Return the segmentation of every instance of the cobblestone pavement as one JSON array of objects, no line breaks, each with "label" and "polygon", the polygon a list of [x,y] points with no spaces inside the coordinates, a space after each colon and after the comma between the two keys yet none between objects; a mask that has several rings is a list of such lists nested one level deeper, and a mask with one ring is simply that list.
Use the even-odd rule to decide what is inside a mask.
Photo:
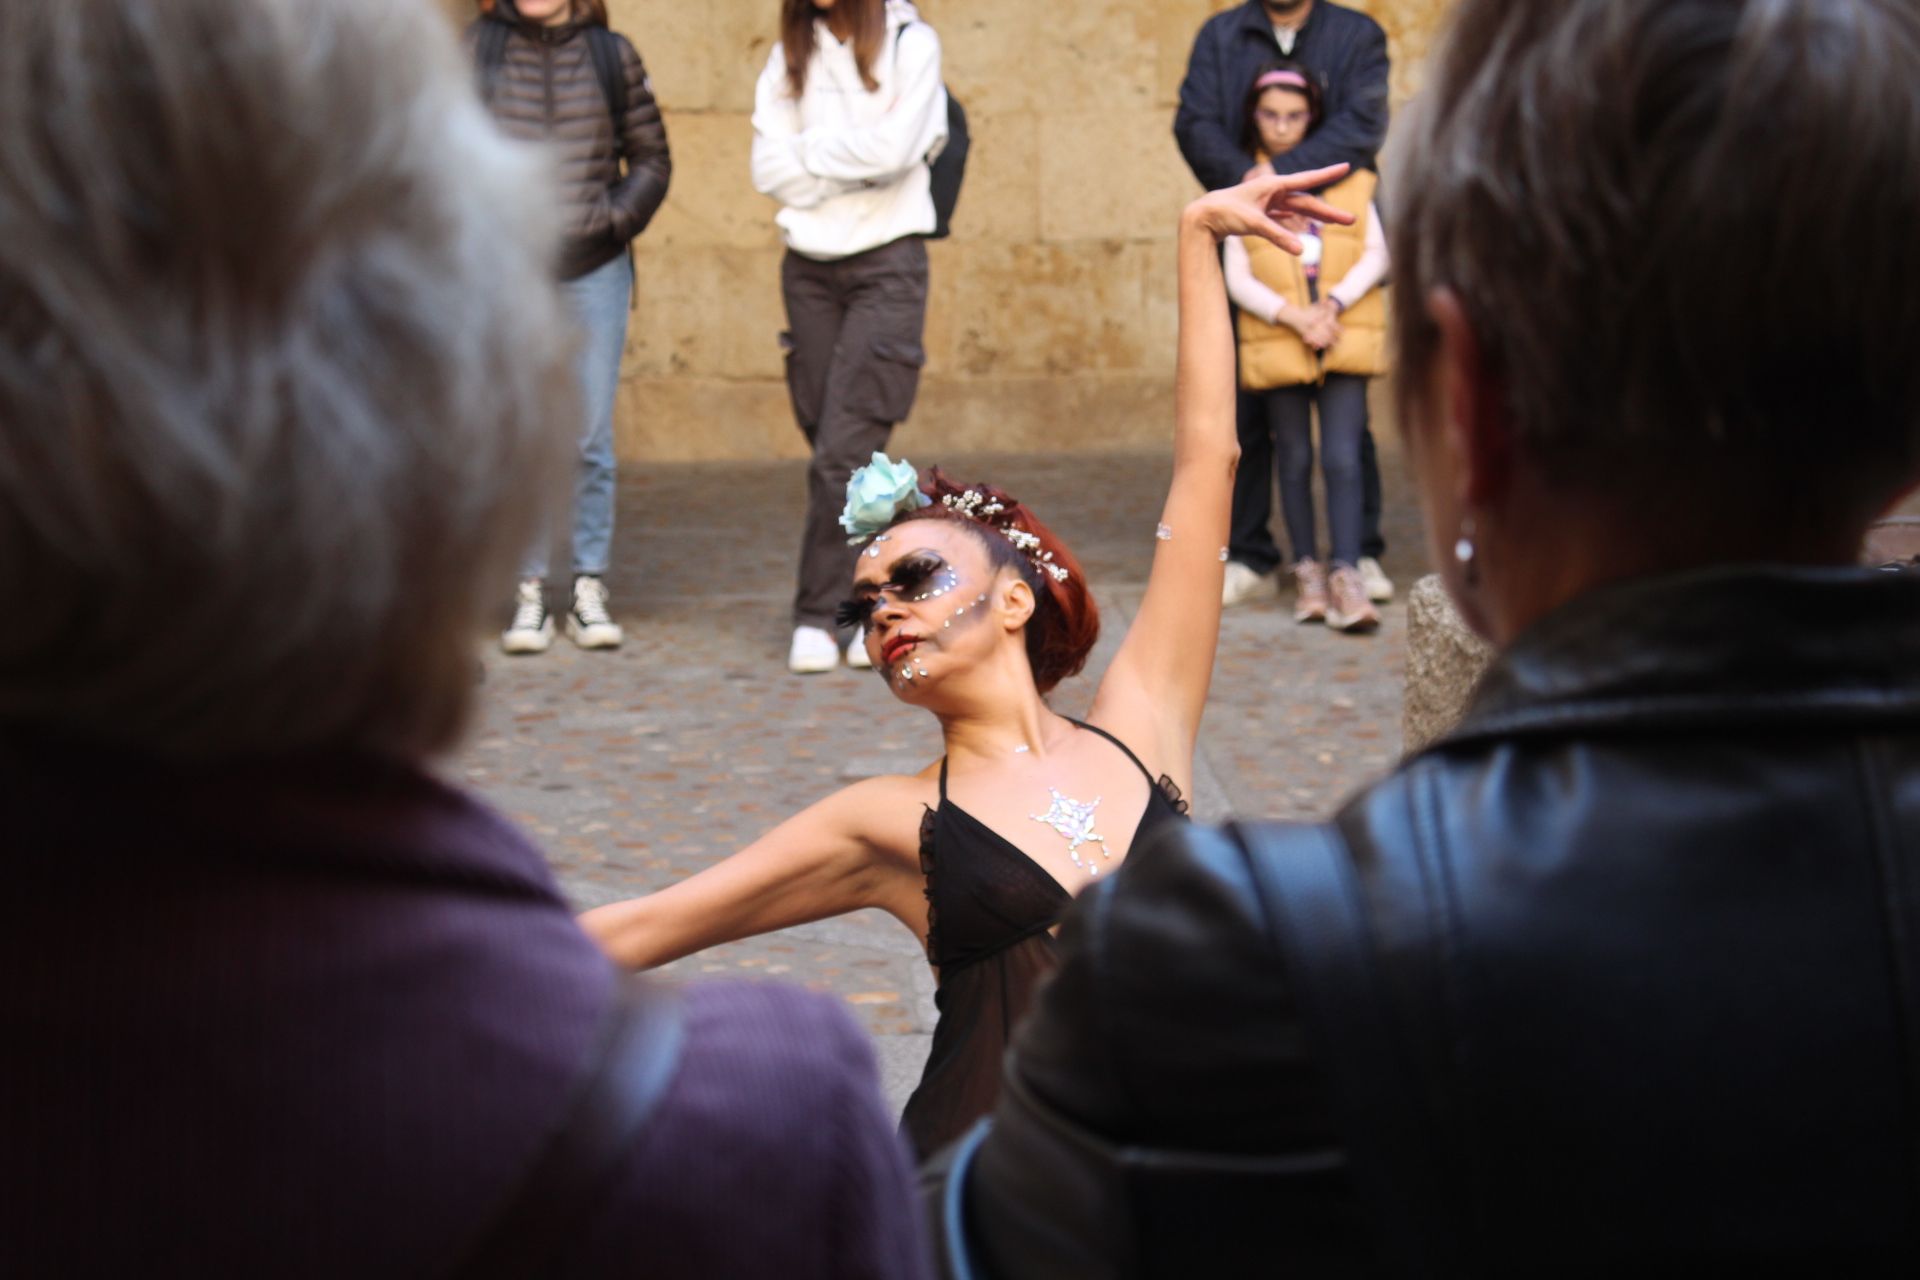
[{"label": "cobblestone pavement", "polygon": [[[508,659],[487,643],[482,723],[453,768],[543,845],[568,896],[581,908],[659,888],[708,866],[837,787],[874,773],[918,770],[940,753],[933,719],[894,701],[872,674],[849,671],[795,678],[783,666],[805,478],[799,462],[628,467],[622,481],[619,530],[610,587],[627,642],[616,652],[580,653],[562,637],[545,656]],[[1389,767],[1398,752],[1404,609],[1388,605],[1380,633],[1360,638],[1293,624],[1284,599],[1268,599],[1228,611],[1195,774],[1197,818],[1324,816],[1347,792]],[[712,949],[661,970],[674,979],[769,977],[837,993],[874,1036],[889,1094],[897,1107],[918,1077],[934,1015],[931,975],[914,938],[887,915],[867,912]],[[1104,615],[1106,633],[1087,674],[1060,689],[1055,705],[1079,715],[1140,598],[1168,473],[1165,457],[1123,454],[1067,457],[988,456],[935,459],[957,478],[989,478],[1031,503],[1084,560]],[[1387,454],[1389,571],[1403,589],[1423,567],[1423,549],[1397,455]]]}]

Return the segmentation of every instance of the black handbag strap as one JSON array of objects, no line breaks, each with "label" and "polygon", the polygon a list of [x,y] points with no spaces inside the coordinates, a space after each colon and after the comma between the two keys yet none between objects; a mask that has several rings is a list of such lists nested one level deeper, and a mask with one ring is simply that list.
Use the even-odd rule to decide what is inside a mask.
[{"label": "black handbag strap", "polygon": [[590,24],[583,30],[590,56],[611,116],[616,156],[626,159],[625,122],[628,105],[627,84],[617,36],[605,26]]},{"label": "black handbag strap", "polygon": [[521,1179],[464,1250],[461,1262],[449,1273],[463,1280],[505,1280],[550,1274],[604,1197],[607,1179],[630,1154],[635,1141],[676,1074],[686,1035],[681,1004],[673,991],[624,975],[617,980],[615,997],[559,1123]]},{"label": "black handbag strap", "polygon": [[496,17],[485,16],[476,20],[474,40],[477,88],[483,102],[491,104],[500,68],[504,63],[506,48],[511,29],[508,23]]},{"label": "black handbag strap", "polygon": [[[626,159],[625,118],[629,103],[625,71],[618,38],[609,28],[590,23],[583,31],[590,59],[612,121],[615,150],[618,158]],[[476,20],[475,59],[479,93],[483,101],[491,103],[500,70],[504,63],[512,24],[496,16],[487,16]]]}]

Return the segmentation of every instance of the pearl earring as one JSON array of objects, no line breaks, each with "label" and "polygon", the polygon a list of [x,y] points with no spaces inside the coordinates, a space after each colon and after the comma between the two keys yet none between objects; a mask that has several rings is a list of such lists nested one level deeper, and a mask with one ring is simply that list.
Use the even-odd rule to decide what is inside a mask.
[{"label": "pearl earring", "polygon": [[1461,569],[1463,582],[1470,587],[1478,584],[1477,548],[1474,539],[1476,525],[1473,517],[1469,515],[1463,518],[1459,535],[1454,547],[1454,556]]}]

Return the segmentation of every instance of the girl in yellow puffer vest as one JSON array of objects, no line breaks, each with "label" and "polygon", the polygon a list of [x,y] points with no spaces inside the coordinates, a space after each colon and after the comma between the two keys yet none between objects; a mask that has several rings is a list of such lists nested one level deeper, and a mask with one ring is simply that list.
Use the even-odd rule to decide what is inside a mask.
[{"label": "girl in yellow puffer vest", "polygon": [[[1298,259],[1247,237],[1226,241],[1224,265],[1228,290],[1237,309],[1241,387],[1259,393],[1274,446],[1296,587],[1295,617],[1349,631],[1372,630],[1380,620],[1355,567],[1361,554],[1362,506],[1361,439],[1368,425],[1367,380],[1385,372],[1387,248],[1373,196],[1377,176],[1359,169],[1322,192],[1325,201],[1356,216],[1353,226],[1299,222],[1291,227],[1307,246]],[[1321,114],[1318,86],[1298,64],[1278,63],[1258,77],[1247,98],[1246,140],[1262,161],[1292,149],[1309,133]],[[1327,494],[1330,560],[1317,556],[1312,478],[1313,460],[1312,410],[1319,405],[1321,470]]]}]

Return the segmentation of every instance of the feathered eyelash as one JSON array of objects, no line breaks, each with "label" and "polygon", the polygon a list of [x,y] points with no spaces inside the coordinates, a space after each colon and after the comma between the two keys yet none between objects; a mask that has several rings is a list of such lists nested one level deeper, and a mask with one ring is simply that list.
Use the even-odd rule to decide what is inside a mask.
[{"label": "feathered eyelash", "polygon": [[847,598],[836,607],[835,624],[844,629],[867,626],[884,590],[892,590],[903,597],[911,596],[947,566],[942,558],[930,552],[922,552],[903,557],[892,566],[890,580],[866,594]]},{"label": "feathered eyelash", "polygon": [[848,598],[836,607],[835,621],[838,628],[847,629],[866,626],[870,621],[878,596]]}]

